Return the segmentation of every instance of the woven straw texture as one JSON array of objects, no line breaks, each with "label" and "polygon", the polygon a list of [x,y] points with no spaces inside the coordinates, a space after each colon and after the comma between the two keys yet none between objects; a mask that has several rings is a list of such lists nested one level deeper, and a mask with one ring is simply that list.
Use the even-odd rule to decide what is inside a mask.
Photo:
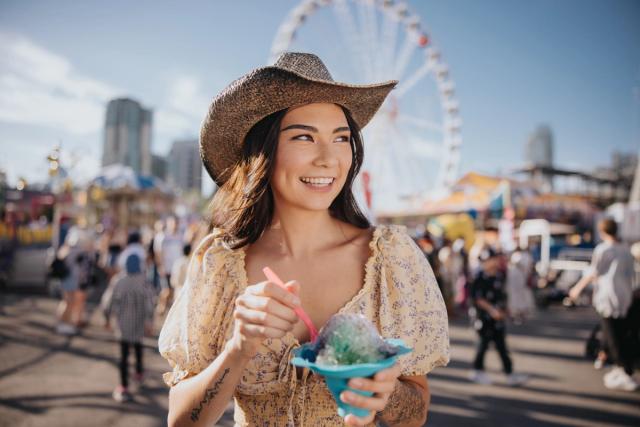
[{"label": "woven straw texture", "polygon": [[349,110],[357,124],[362,128],[371,120],[397,82],[395,80],[369,85],[353,85],[334,81],[326,67],[316,55],[305,53],[286,52],[281,55],[273,66],[259,68],[234,81],[214,98],[202,125],[200,135],[200,154],[206,170],[218,185],[222,185],[226,180],[231,170],[241,159],[243,141],[246,135],[255,124],[265,117],[280,110],[312,103],[332,103],[340,105]]}]

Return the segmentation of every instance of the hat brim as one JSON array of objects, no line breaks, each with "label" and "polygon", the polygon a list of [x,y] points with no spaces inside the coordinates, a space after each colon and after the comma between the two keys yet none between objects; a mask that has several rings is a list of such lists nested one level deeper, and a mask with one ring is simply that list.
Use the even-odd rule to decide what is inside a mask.
[{"label": "hat brim", "polygon": [[395,80],[369,85],[354,85],[310,78],[281,68],[271,66],[257,69],[233,82],[214,99],[202,124],[200,135],[200,154],[204,165],[208,173],[219,186],[225,182],[231,170],[241,159],[243,142],[248,132],[255,124],[272,113],[292,107],[314,103],[332,103],[340,105],[348,109],[361,129],[371,120],[389,93],[398,84]]}]

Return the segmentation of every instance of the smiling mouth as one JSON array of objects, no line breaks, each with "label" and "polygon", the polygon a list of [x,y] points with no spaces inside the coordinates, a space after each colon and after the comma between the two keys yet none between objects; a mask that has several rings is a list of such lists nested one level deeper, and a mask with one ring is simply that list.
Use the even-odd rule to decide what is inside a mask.
[{"label": "smiling mouth", "polygon": [[299,180],[305,184],[315,187],[326,187],[331,185],[335,180],[335,178],[329,177],[301,177]]}]

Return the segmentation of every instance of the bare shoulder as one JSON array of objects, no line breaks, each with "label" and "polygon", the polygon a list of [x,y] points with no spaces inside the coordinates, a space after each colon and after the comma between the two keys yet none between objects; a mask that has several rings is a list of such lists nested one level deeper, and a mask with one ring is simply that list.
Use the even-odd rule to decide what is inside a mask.
[{"label": "bare shoulder", "polygon": [[368,247],[371,240],[373,236],[375,229],[374,227],[360,228],[348,223],[340,222],[340,227],[343,233],[344,237],[346,237],[345,244],[350,245],[361,247]]}]

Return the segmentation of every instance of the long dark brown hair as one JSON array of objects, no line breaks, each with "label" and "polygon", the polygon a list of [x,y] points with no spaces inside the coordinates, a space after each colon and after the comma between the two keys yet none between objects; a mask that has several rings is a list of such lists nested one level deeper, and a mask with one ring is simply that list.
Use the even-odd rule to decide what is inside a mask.
[{"label": "long dark brown hair", "polygon": [[[231,248],[236,249],[255,242],[272,222],[274,211],[274,199],[270,183],[273,174],[281,122],[288,110],[281,110],[266,117],[254,125],[245,138],[241,161],[226,173],[228,178],[215,194],[209,208],[211,230],[217,229],[223,239]],[[363,229],[370,227],[370,223],[359,208],[353,195],[352,186],[355,177],[359,171],[364,157],[361,130],[346,108],[341,107],[347,120],[351,133],[350,143],[352,151],[352,163],[344,185],[340,192],[329,207],[330,214],[335,218]]]}]

